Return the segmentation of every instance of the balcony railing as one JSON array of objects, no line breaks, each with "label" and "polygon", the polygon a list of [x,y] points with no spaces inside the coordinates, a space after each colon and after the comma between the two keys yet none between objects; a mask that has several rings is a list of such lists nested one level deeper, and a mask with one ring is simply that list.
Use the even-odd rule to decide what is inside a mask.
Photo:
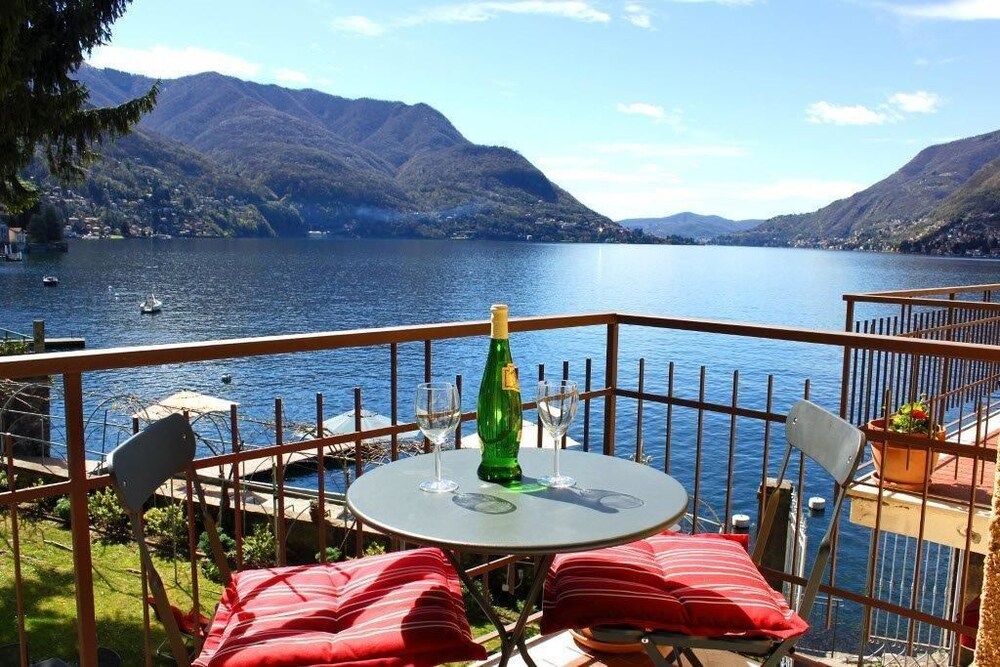
[{"label": "balcony railing", "polygon": [[[979,438],[941,442],[913,438],[912,449],[935,449],[971,466],[973,478],[984,475],[996,452],[984,446],[990,381],[984,380],[1000,363],[1000,350],[984,331],[973,340],[932,336],[902,336],[894,329],[833,331],[615,313],[513,319],[510,326],[524,387],[529,376],[573,376],[584,388],[581,416],[570,433],[588,450],[643,461],[679,479],[692,497],[687,530],[729,529],[733,514],[758,515],[758,494],[776,465],[786,408],[803,396],[853,417],[876,413],[876,396],[892,369],[928,369],[930,360],[949,371],[945,388],[975,386],[973,407],[956,398],[948,405],[976,416]],[[248,369],[279,366],[288,369],[271,395],[270,440],[247,442],[241,427],[246,406],[233,406],[219,438],[226,451],[206,454],[195,463],[200,475],[217,482],[219,505],[231,507],[238,565],[249,525],[263,516],[275,532],[277,563],[289,560],[288,528],[310,515],[324,526],[315,532],[315,549],[322,559],[342,530],[354,532],[349,555],[361,553],[366,532],[341,513],[328,474],[335,454],[355,450],[353,475],[364,475],[363,441],[389,435],[387,458],[398,458],[400,435],[415,428],[407,408],[411,381],[454,376],[471,406],[482,357],[477,353],[489,331],[487,322],[453,323],[0,358],[0,381],[16,394],[18,379],[52,376],[53,394],[63,399],[51,408],[65,439],[64,480],[0,493],[10,523],[9,580],[0,587],[17,598],[17,635],[2,634],[2,641],[30,642],[24,611],[31,606],[19,559],[18,504],[66,495],[70,503],[77,640],[80,664],[95,666],[99,627],[95,612],[92,535],[88,527],[88,494],[109,485],[107,475],[88,467],[97,455],[90,420],[102,403],[83,390],[90,378],[99,384],[111,371],[119,378],[177,384],[185,369],[198,376],[209,363],[234,359]],[[926,511],[936,500],[927,487],[915,499],[921,516],[914,557],[899,569],[909,596],[883,593],[875,566],[886,530],[879,516],[869,528],[843,521],[829,577],[823,587],[827,603],[816,606],[806,647],[864,655],[875,650],[913,655],[944,646],[944,662],[958,665],[957,635],[975,633],[958,618],[962,602],[978,584],[970,576],[970,556],[975,550],[973,525],[984,500],[973,492],[964,511],[966,546],[947,568],[926,564],[932,536],[925,534]],[[328,437],[291,440],[284,393],[299,397],[293,411],[314,413],[318,432],[332,398],[302,384],[324,382],[329,367],[352,368],[350,402],[355,409],[387,402],[392,425]],[[798,500],[789,521],[787,557],[768,573],[790,591],[801,582],[796,565],[810,556],[807,497],[830,493],[814,484],[811,467],[801,462],[793,475]],[[307,454],[315,458],[313,510],[304,517],[295,493],[286,487],[290,460]],[[891,649],[873,643],[873,620],[888,614],[904,627]],[[484,563],[475,573],[485,578],[508,575],[514,559],[501,558]],[[5,437],[8,476],[15,475],[14,436]],[[948,585],[936,591],[926,585],[928,570],[934,569]],[[265,486],[246,477],[262,465],[272,471]],[[881,483],[874,485],[877,507],[895,493]],[[468,410],[456,436],[456,447],[476,416]],[[192,505],[181,483],[175,500]],[[859,387],[865,390],[864,408],[858,408]],[[141,427],[139,418],[131,418],[131,430]]]}]

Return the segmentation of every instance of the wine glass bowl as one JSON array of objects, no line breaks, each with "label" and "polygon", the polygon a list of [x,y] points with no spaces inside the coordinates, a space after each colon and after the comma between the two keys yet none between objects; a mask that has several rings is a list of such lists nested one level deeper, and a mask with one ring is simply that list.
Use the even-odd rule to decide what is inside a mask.
[{"label": "wine glass bowl", "polygon": [[542,424],[553,440],[554,452],[553,460],[554,464],[553,474],[540,478],[539,482],[545,486],[556,488],[564,488],[574,486],[576,482],[573,478],[559,472],[559,453],[562,445],[561,440],[568,430],[575,416],[579,399],[578,389],[575,382],[568,380],[540,380],[537,385],[536,398],[538,414]]},{"label": "wine glass bowl", "polygon": [[419,383],[416,388],[414,400],[414,410],[417,424],[421,431],[433,444],[434,468],[434,478],[420,483],[419,488],[427,492],[440,493],[451,492],[458,488],[457,482],[442,478],[441,446],[455,430],[460,422],[462,413],[460,396],[455,385],[447,382]]}]

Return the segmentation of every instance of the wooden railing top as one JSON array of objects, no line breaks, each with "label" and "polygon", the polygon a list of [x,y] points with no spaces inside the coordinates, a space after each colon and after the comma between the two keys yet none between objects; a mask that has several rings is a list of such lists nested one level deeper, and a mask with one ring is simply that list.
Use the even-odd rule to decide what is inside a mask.
[{"label": "wooden railing top", "polygon": [[1000,290],[1000,284],[982,284],[978,285],[968,285],[911,289],[905,290],[890,290],[865,293],[850,293],[842,295],[845,301],[862,301],[879,300],[878,297],[893,297],[902,298],[970,293],[979,293]]},{"label": "wooden railing top", "polygon": [[[16,356],[0,358],[0,378],[10,379],[223,359],[360,347],[489,335],[488,321],[474,321],[247,338]],[[511,332],[540,331],[561,328],[620,324],[775,340],[996,362],[1000,362],[1000,347],[947,341],[917,340],[893,336],[714,320],[612,313],[585,314],[515,318],[510,321]]]},{"label": "wooden railing top", "polygon": [[[472,321],[281,335],[145,346],[82,350],[72,352],[0,357],[0,379],[85,372],[212,360],[372,346],[488,335],[490,330],[489,321]],[[536,331],[561,328],[607,325],[617,321],[613,313],[583,314],[515,318],[510,321],[511,332]]]}]

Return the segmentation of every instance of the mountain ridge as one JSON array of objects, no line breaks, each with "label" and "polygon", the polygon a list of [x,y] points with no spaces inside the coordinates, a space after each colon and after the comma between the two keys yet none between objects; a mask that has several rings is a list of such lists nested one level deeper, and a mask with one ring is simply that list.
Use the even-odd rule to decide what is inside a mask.
[{"label": "mountain ridge", "polygon": [[716,215],[703,215],[690,212],[682,212],[670,216],[660,217],[623,219],[617,222],[630,229],[639,229],[663,238],[679,236],[699,241],[707,241],[724,234],[748,230],[763,222],[763,219],[733,220]]},{"label": "mountain ridge", "polygon": [[751,230],[718,238],[715,242],[754,245],[833,247],[851,249],[912,251],[925,246],[921,239],[937,232],[944,223],[935,219],[935,211],[942,206],[983,168],[1000,158],[1000,130],[927,147],[890,176],[851,196],[834,202],[812,213],[784,215],[772,218]]},{"label": "mountain ridge", "polygon": [[[302,224],[285,224],[285,231],[314,229],[341,236],[442,237],[630,242],[654,242],[654,238],[624,228],[582,204],[513,149],[470,143],[445,116],[428,105],[366,99],[353,100],[312,90],[294,90],[208,72],[162,81],[158,104],[135,128],[144,141],[123,143],[120,151],[107,151],[105,161],[119,160],[121,164],[96,171],[96,180],[121,195],[115,205],[128,209],[124,216],[95,202],[103,198],[93,180],[71,190],[120,226],[139,221],[155,231],[169,233],[174,221],[187,217],[178,211],[178,198],[190,194],[214,199],[206,205],[218,212],[218,194],[209,183],[233,182],[237,190],[230,196],[257,210],[278,203],[301,218]],[[78,73],[96,106],[116,105],[148,89],[155,81],[148,77],[84,66]],[[213,193],[188,193],[183,170],[164,170],[170,152],[181,148],[202,156],[202,171],[219,172],[199,183]],[[133,203],[158,187],[168,191],[159,219]],[[247,228],[266,236],[278,232],[257,220]],[[128,182],[147,191],[123,193]],[[128,153],[143,144],[140,157]],[[140,180],[131,171],[146,169]],[[35,169],[32,174],[44,180],[44,174]]]}]

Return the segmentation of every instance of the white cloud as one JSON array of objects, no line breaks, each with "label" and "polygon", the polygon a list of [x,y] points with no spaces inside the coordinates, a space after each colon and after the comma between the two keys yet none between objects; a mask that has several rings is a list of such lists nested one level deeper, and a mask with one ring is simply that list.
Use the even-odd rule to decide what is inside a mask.
[{"label": "white cloud", "polygon": [[645,29],[652,29],[651,15],[644,5],[635,2],[629,2],[624,5],[625,19],[637,27]]},{"label": "white cloud", "polygon": [[689,4],[702,3],[711,3],[729,6],[747,6],[755,4],[758,0],[669,0],[673,2]]},{"label": "white cloud", "polygon": [[892,119],[886,114],[861,105],[836,105],[825,101],[821,101],[812,104],[806,109],[807,119],[810,123],[821,124],[850,125],[859,125],[882,124]]},{"label": "white cloud", "polygon": [[290,84],[299,84],[304,85],[309,83],[309,76],[300,71],[283,68],[278,68],[273,71],[274,78],[280,82]]},{"label": "white cloud", "polygon": [[472,2],[434,7],[392,21],[387,25],[380,24],[364,16],[357,15],[334,18],[330,24],[335,30],[376,37],[395,27],[410,27],[435,23],[474,23],[490,21],[506,14],[551,16],[585,22],[607,23],[611,20],[610,15],[593,7],[589,2],[582,0],[499,0],[482,2]]},{"label": "white cloud", "polygon": [[918,4],[902,4],[889,5],[888,9],[902,16],[917,18],[961,21],[984,20],[995,20],[1000,19],[1000,3],[996,0],[947,0],[949,1]]},{"label": "white cloud", "polygon": [[250,78],[255,76],[262,70],[260,65],[229,54],[192,47],[180,49],[157,45],[147,49],[136,49],[112,46],[103,46],[95,49],[88,60],[89,64],[102,68],[111,68],[158,78],[173,78],[201,72],[211,71],[243,78]]},{"label": "white cloud", "polygon": [[370,37],[376,37],[382,35],[386,30],[384,27],[368,18],[360,15],[349,16],[334,18],[331,22],[332,27],[339,32],[348,32]]},{"label": "white cloud", "polygon": [[633,103],[629,104],[617,103],[616,108],[619,112],[631,115],[643,115],[661,121],[664,117],[664,111],[663,107],[645,103]]},{"label": "white cloud", "polygon": [[838,105],[823,101],[811,104],[805,111],[808,122],[817,124],[852,125],[876,125],[901,121],[906,118],[906,114],[926,113],[936,113],[943,100],[939,95],[925,91],[917,91],[910,93],[899,92],[888,96],[886,102],[873,108],[862,105]]},{"label": "white cloud", "polygon": [[589,2],[578,0],[516,0],[510,1],[475,2],[452,5],[447,5],[429,9],[401,21],[402,25],[416,25],[424,23],[454,23],[483,22],[496,18],[502,14],[545,15],[586,22],[596,22],[605,23],[610,21],[610,15],[591,6]]},{"label": "white cloud", "polygon": [[710,144],[701,145],[693,144],[686,145],[680,144],[610,142],[589,145],[589,148],[603,154],[612,154],[643,158],[676,158],[697,157],[744,158],[748,153],[745,147],[736,145]]},{"label": "white cloud", "polygon": [[901,111],[905,113],[935,113],[943,100],[936,94],[925,91],[917,91],[913,93],[897,93],[889,97],[889,102]]}]

